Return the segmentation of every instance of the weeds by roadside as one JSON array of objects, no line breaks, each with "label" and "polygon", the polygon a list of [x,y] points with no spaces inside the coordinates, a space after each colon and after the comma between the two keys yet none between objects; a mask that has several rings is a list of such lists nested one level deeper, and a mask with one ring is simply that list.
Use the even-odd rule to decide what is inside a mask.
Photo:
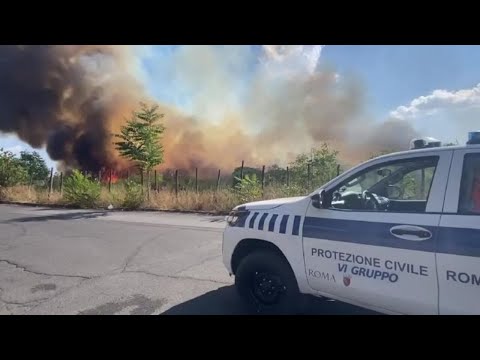
[{"label": "weeds by roadside", "polygon": [[[222,177],[219,169],[216,178],[210,173],[207,178],[201,178],[205,174],[199,168],[195,168],[195,176],[188,172],[170,169],[161,174],[154,170],[153,183],[151,171],[144,172],[131,169],[121,175],[108,169],[97,171],[80,171],[53,173],[53,167],[47,180],[44,175],[23,177],[20,159],[16,159],[12,154],[0,152],[0,177],[6,181],[0,182],[0,200],[23,203],[66,205],[84,208],[148,209],[171,210],[201,211],[224,213],[229,211],[237,205],[254,201],[305,195],[340,172],[340,167],[337,161],[337,152],[324,144],[320,149],[313,149],[307,154],[301,154],[285,168],[275,165],[258,169],[242,165],[234,169],[233,173]],[[17,175],[14,179],[10,173],[15,170]],[[27,156],[27,160],[36,156]],[[146,170],[138,165],[140,169]]]},{"label": "weeds by roadside", "polygon": [[[14,202],[81,206],[85,207],[86,203],[90,204],[92,208],[106,208],[110,205],[117,209],[121,208],[130,210],[137,209],[149,209],[183,211],[203,211],[215,213],[225,213],[241,203],[266,199],[304,195],[301,189],[283,186],[265,187],[263,197],[260,184],[254,185],[250,184],[246,187],[213,190],[205,190],[197,192],[193,190],[180,190],[177,196],[174,191],[166,190],[152,191],[148,197],[145,189],[142,196],[141,188],[138,184],[134,185],[119,184],[112,187],[111,192],[106,188],[101,189],[98,198],[92,197],[91,189],[84,187],[85,194],[81,195],[77,190],[74,196],[81,202],[67,201],[65,189],[62,197],[59,191],[54,191],[49,198],[47,189],[24,186],[14,186],[0,190],[0,200]],[[258,185],[258,189],[252,188]]]}]

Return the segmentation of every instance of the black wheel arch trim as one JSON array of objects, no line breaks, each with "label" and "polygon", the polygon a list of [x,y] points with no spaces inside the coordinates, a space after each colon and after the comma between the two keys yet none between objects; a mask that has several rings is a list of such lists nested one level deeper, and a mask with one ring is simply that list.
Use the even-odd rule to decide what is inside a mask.
[{"label": "black wheel arch trim", "polygon": [[236,246],[233,252],[231,259],[231,264],[232,272],[234,276],[242,259],[253,252],[259,250],[271,251],[276,254],[283,258],[290,268],[291,271],[297,281],[295,272],[293,270],[290,263],[285,255],[281,249],[276,245],[271,242],[265,240],[252,238],[248,238],[240,241]]}]

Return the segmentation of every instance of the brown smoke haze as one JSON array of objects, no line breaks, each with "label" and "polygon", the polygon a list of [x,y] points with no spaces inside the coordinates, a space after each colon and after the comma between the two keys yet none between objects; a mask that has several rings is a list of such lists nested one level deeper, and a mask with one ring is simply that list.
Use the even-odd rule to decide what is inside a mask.
[{"label": "brown smoke haze", "polygon": [[[275,163],[284,165],[297,154],[326,142],[338,149],[342,160],[350,164],[366,159],[371,154],[385,149],[394,150],[406,149],[410,140],[416,133],[408,122],[392,119],[379,124],[369,119],[366,113],[364,96],[366,91],[356,79],[339,78],[333,69],[315,69],[321,47],[283,46],[265,46],[259,56],[246,46],[223,47],[201,46],[186,46],[179,49],[167,67],[180,88],[188,90],[193,102],[188,113],[159,102],[166,129],[164,137],[165,161],[161,168],[176,168],[189,170],[195,167],[214,170],[219,169],[230,171],[244,160],[250,166],[269,165]],[[13,133],[33,147],[45,147],[52,159],[60,162],[62,167],[96,171],[105,168],[124,169],[130,165],[118,156],[114,148],[111,134],[117,132],[141,101],[152,102],[152,97],[147,93],[139,72],[138,57],[131,46],[38,46],[0,46],[0,132]],[[240,76],[252,59],[259,62],[259,67],[244,80]],[[238,96],[235,90],[241,83],[242,95]]]}]

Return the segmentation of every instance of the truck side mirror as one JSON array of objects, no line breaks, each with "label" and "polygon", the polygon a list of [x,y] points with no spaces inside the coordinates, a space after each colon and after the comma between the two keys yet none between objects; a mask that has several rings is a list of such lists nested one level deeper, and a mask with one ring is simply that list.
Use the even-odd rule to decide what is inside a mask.
[{"label": "truck side mirror", "polygon": [[327,208],[329,207],[329,203],[327,197],[328,197],[325,191],[325,190],[322,189],[320,192],[315,194],[311,196],[312,204],[312,206],[319,209],[323,208]]},{"label": "truck side mirror", "polygon": [[318,209],[322,208],[321,207],[321,198],[319,193],[315,193],[315,194],[311,196],[312,204],[312,206]]}]

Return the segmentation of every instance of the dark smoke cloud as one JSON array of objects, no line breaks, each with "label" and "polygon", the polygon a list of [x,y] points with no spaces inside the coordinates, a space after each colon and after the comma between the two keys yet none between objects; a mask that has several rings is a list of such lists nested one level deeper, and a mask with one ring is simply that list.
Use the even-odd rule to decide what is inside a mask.
[{"label": "dark smoke cloud", "polygon": [[[393,119],[379,125],[364,115],[364,88],[354,79],[345,78],[340,81],[332,69],[315,69],[321,49],[314,46],[310,52],[297,46],[289,47],[268,46],[261,56],[259,69],[244,87],[243,103],[234,95],[248,62],[255,56],[249,47],[226,47],[221,49],[210,47],[193,46],[180,48],[167,72],[178,81],[172,85],[191,90],[194,114],[188,116],[172,107],[161,105],[166,127],[164,140],[165,162],[161,168],[175,168],[191,170],[196,166],[215,175],[218,168],[230,171],[244,160],[250,167],[277,163],[284,165],[298,154],[326,142],[339,149],[342,160],[351,164],[363,160],[375,152],[387,149],[398,150],[405,149],[415,132],[408,122]],[[96,171],[102,168],[125,169],[129,164],[120,158],[113,147],[111,134],[117,132],[139,102],[151,100],[143,87],[135,67],[137,59],[131,47],[125,46],[0,46],[0,132],[15,133],[21,139],[34,147],[45,147],[52,159],[60,162],[64,167]]]},{"label": "dark smoke cloud", "polygon": [[[115,74],[128,69],[128,53],[112,46],[0,46],[0,132],[15,133],[22,140],[37,148],[45,146],[52,159],[63,162],[66,166],[98,171],[103,166],[116,166],[118,159],[112,155],[110,134],[116,103],[128,89],[142,93],[142,89],[131,76],[123,85],[129,84],[124,88],[114,88],[122,80],[115,77],[111,80],[93,76],[93,72],[87,70],[88,64],[100,66],[108,62],[108,70]],[[127,99],[136,99],[132,91]]]}]

